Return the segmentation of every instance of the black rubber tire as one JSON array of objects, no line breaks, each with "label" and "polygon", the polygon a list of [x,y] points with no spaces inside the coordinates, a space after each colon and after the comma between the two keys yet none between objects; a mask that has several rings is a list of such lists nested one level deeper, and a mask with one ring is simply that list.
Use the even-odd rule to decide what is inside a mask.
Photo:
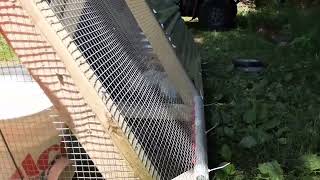
[{"label": "black rubber tire", "polygon": [[236,26],[236,21],[237,7],[236,2],[233,1],[235,0],[211,0],[213,1],[208,1],[202,4],[199,10],[199,23],[204,27],[213,30],[223,30],[232,28]]}]

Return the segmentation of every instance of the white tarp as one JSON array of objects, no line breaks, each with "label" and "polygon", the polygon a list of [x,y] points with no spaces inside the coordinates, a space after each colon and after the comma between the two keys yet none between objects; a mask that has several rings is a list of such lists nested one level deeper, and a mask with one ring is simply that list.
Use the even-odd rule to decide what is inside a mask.
[{"label": "white tarp", "polygon": [[[30,81],[31,77],[23,73],[23,69],[20,67],[11,67],[10,70],[0,74],[0,120],[6,119],[19,118],[17,117],[25,116],[37,113],[45,109],[52,107],[52,104],[45,94],[43,92],[37,83]],[[10,74],[14,70],[15,75]]]}]

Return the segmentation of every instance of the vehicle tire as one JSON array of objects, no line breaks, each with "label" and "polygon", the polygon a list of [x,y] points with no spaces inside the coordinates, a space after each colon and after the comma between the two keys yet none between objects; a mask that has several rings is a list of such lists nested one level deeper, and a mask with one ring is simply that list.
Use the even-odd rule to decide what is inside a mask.
[{"label": "vehicle tire", "polygon": [[208,1],[202,4],[199,10],[199,23],[204,27],[213,30],[223,30],[233,28],[235,27],[236,23],[237,6],[235,1],[233,0],[211,0],[213,1]]}]

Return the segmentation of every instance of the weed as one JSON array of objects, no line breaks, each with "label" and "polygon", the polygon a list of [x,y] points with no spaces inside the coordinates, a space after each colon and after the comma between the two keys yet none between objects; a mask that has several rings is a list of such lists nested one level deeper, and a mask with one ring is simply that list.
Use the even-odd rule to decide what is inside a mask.
[{"label": "weed", "polygon": [[9,61],[17,59],[11,48],[7,45],[7,43],[1,34],[0,35],[0,61]]},{"label": "weed", "polygon": [[[320,63],[319,59],[320,47],[319,39],[320,35],[320,24],[315,21],[319,16],[319,9],[298,10],[291,8],[285,8],[280,11],[270,8],[253,10],[249,10],[245,13],[239,15],[240,21],[240,28],[227,32],[212,32],[200,30],[194,30],[196,37],[202,39],[200,46],[203,61],[204,83],[207,124],[208,128],[218,124],[214,134],[208,136],[210,167],[225,161],[232,162],[232,166],[226,171],[217,172],[213,179],[268,179],[272,180],[291,179],[319,179],[319,158],[318,154],[320,149],[320,116],[319,112],[320,104]],[[231,60],[236,58],[253,58],[262,60],[267,66],[266,70],[259,74],[250,74],[241,72],[234,68]]]}]

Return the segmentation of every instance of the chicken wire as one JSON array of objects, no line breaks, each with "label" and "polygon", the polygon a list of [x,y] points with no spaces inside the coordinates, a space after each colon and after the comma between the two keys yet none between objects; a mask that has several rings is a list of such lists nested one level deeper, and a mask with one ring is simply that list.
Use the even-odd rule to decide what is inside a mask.
[{"label": "chicken wire", "polygon": [[11,48],[7,43],[5,37],[0,34],[0,80],[8,80],[27,81],[32,81],[32,79],[25,68],[22,67],[21,63],[16,55]]},{"label": "chicken wire", "polygon": [[[88,179],[88,177],[95,179],[104,179],[101,173],[97,168],[78,140],[61,118],[58,112],[53,106],[45,94],[38,85],[21,62],[10,48],[10,46],[3,41],[2,48],[7,50],[0,53],[10,53],[10,56],[0,56],[7,58],[1,59],[0,74],[0,82],[1,86],[0,91],[0,110],[0,161],[2,162],[0,166],[0,179],[29,179],[38,178],[45,179],[54,177],[58,174],[52,172],[60,162],[66,161],[67,163],[63,170],[59,175],[59,179]],[[13,46],[17,47],[15,43],[13,41]],[[3,33],[10,34],[8,32]]]},{"label": "chicken wire", "polygon": [[[67,49],[104,102],[113,119],[121,129],[147,171],[155,179],[172,179],[194,168],[195,158],[193,119],[194,119],[192,97],[181,97],[175,86],[170,81],[166,72],[154,53],[152,47],[123,0],[112,1],[94,0],[40,0],[35,2],[39,9],[60,38],[64,42]],[[121,154],[121,150],[114,145],[110,136],[104,132],[103,126],[98,120],[79,92],[71,77],[53,48],[49,45],[21,8],[17,2],[10,10],[23,14],[19,18],[9,13],[5,15],[10,17],[9,25],[19,28],[30,25],[31,29],[21,29],[21,32],[27,31],[28,38],[10,37],[11,27],[4,32],[24,64],[56,108],[59,113],[52,120],[63,147],[60,153],[70,161],[70,165],[60,175],[60,179],[137,179],[136,175]],[[40,41],[33,46],[39,50],[31,52],[32,56],[24,56],[29,53],[21,50],[30,48],[30,41]],[[2,6],[7,8],[12,3],[8,1]],[[25,23],[21,25],[21,17]],[[9,23],[3,18],[2,22]],[[192,178],[189,174],[187,180]],[[11,73],[13,78],[16,73]]]},{"label": "chicken wire", "polygon": [[[94,114],[84,101],[73,81],[60,59],[55,53],[53,49],[40,34],[38,30],[34,27],[33,23],[21,6],[19,2],[7,1],[0,1],[0,23],[1,31],[10,46],[0,46],[7,48],[12,47],[17,56],[11,51],[13,59],[9,58],[1,60],[0,76],[1,110],[6,108],[15,113],[13,117],[8,111],[0,111],[0,128],[4,135],[0,140],[0,159],[4,166],[0,166],[0,179],[36,179],[40,178],[79,179],[137,179],[133,172],[112,142],[109,135],[104,133]],[[44,104],[55,110],[49,110],[44,116],[34,108],[45,109]],[[4,97],[8,101],[3,101]],[[21,104],[26,104],[22,108]]]},{"label": "chicken wire", "polygon": [[[100,172],[80,143],[55,110],[52,109],[52,105],[45,95],[27,72],[26,68],[17,60],[14,64],[16,64],[16,68],[9,65],[2,65],[0,68],[5,73],[0,75],[2,87],[0,91],[1,95],[0,109],[1,107],[0,120],[0,156],[1,162],[4,162],[0,168],[0,179],[13,179],[34,178],[48,178],[50,175],[50,168],[56,164],[56,161],[64,157],[72,161],[69,166],[60,174],[59,179],[106,179],[102,176],[103,171]],[[57,151],[57,142],[59,146],[59,153],[54,154],[54,158],[52,158],[52,151]],[[12,96],[17,96],[20,90],[25,91],[21,96],[13,98]],[[106,159],[109,157],[104,155],[99,159]],[[40,149],[44,150],[38,158]],[[132,179],[129,177],[125,176],[124,179]],[[52,137],[56,141],[49,141]],[[9,96],[5,100],[3,96]],[[48,128],[52,131],[48,134]],[[40,162],[46,162],[45,166]],[[36,156],[29,156],[30,153]],[[12,106],[10,106],[9,101],[11,101]],[[101,143],[101,140],[95,143]],[[111,159],[116,158],[114,155]],[[28,96],[32,96],[30,100]],[[55,128],[57,131],[51,130]],[[117,164],[112,165],[117,167]],[[40,139],[47,139],[46,141]],[[25,147],[30,146],[31,148]]]},{"label": "chicken wire", "polygon": [[[43,158],[50,155],[53,156],[58,156],[58,150],[54,153],[46,153],[44,150],[59,143],[58,132],[49,128],[54,128],[50,116],[56,113],[56,111],[48,99],[37,84],[34,81],[28,72],[7,44],[3,41],[1,45],[2,53],[10,53],[10,56],[0,56],[2,57],[6,57],[0,60],[0,110],[0,159],[1,163],[0,168],[0,179],[22,179],[27,176],[31,177],[36,175],[41,176],[40,171],[44,170],[43,166],[49,166],[49,163],[43,163],[41,162],[54,161],[54,158]],[[19,92],[23,89],[23,93]],[[47,129],[46,132],[42,130]]]},{"label": "chicken wire", "polygon": [[[127,135],[130,142],[153,177],[161,179],[171,179],[193,168],[192,129],[192,108],[188,102],[183,102],[175,88],[168,79],[167,75],[156,56],[152,54],[151,48],[124,1],[76,0],[70,1],[46,1],[57,18],[58,22],[52,18],[52,14],[46,17],[51,25],[62,24],[62,29],[57,29],[57,33],[66,30],[68,36],[60,36],[62,40],[71,38],[71,43],[76,44],[77,48],[69,53],[82,52],[74,60],[79,62],[82,56],[85,60],[78,65],[88,64],[90,69],[94,73],[89,76],[89,80],[94,79],[93,84],[106,105],[112,102],[108,109],[112,112],[118,112],[118,116],[113,113],[113,118]],[[38,5],[44,14],[48,13],[46,8],[42,8]],[[85,68],[84,73],[90,70]]]}]

